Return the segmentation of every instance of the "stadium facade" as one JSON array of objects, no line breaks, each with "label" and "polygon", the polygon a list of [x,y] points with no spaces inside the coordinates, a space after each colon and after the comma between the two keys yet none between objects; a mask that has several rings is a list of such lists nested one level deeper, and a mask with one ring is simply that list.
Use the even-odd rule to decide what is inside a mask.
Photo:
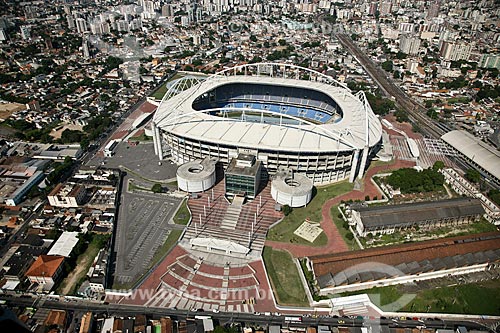
[{"label": "stadium facade", "polygon": [[156,153],[161,160],[169,153],[172,160],[179,164],[207,157],[216,158],[226,167],[239,153],[255,155],[271,175],[284,168],[306,175],[316,184],[332,183],[348,178],[352,182],[357,174],[361,178],[369,159],[380,149],[382,129],[379,119],[373,112],[363,92],[353,93],[343,84],[324,74],[294,65],[271,63],[257,63],[238,66],[225,70],[193,83],[185,90],[176,92],[180,84],[172,85],[157,109],[153,119],[153,135]]}]

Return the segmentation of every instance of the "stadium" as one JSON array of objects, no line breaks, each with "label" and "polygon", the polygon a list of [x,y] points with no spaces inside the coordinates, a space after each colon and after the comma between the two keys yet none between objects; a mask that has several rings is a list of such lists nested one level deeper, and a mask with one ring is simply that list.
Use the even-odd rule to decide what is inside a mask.
[{"label": "stadium", "polygon": [[233,67],[204,78],[189,76],[178,80],[169,87],[154,116],[152,124],[155,152],[161,160],[169,154],[171,159],[178,164],[210,157],[216,159],[226,167],[240,153],[255,155],[271,176],[282,168],[306,175],[315,184],[326,184],[348,179],[352,182],[357,176],[361,178],[368,162],[380,148],[382,129],[380,121],[373,112],[363,92],[353,94],[345,85],[322,73],[290,64],[258,63]]}]

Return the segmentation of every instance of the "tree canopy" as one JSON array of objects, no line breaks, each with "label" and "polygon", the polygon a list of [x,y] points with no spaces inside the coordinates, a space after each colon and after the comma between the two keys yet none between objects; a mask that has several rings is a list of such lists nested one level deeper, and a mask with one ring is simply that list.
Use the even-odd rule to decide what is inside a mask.
[{"label": "tree canopy", "polygon": [[368,101],[372,108],[375,114],[382,115],[384,115],[395,108],[395,104],[392,100],[384,98],[383,97],[366,92],[366,96]]},{"label": "tree canopy", "polygon": [[474,183],[478,183],[481,179],[481,175],[477,170],[470,168],[472,169],[468,169],[465,174],[466,179]]},{"label": "tree canopy", "polygon": [[444,176],[436,170],[431,168],[421,171],[411,168],[404,168],[394,171],[391,175],[387,177],[387,183],[394,188],[399,188],[402,194],[410,193],[429,192],[440,189],[444,183]]}]

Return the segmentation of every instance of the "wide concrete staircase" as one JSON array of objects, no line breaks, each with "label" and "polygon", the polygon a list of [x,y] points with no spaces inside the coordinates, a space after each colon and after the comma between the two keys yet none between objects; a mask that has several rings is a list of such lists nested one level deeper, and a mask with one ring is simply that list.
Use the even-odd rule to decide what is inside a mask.
[{"label": "wide concrete staircase", "polygon": [[240,214],[242,210],[242,205],[233,204],[228,207],[228,208],[221,223],[221,228],[231,230],[235,230]]}]

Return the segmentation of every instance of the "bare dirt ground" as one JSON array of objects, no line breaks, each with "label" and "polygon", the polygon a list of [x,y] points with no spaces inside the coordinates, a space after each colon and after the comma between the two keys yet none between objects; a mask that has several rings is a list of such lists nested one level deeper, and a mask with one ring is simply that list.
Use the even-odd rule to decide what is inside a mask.
[{"label": "bare dirt ground", "polygon": [[78,260],[75,269],[69,273],[62,283],[60,290],[60,294],[67,295],[71,292],[73,288],[86,273],[94,259],[100,249],[94,249],[91,244],[88,249],[78,259],[84,256],[82,260]]},{"label": "bare dirt ground", "polygon": [[65,125],[56,131],[51,131],[50,136],[51,136],[56,139],[57,139],[61,138],[62,132],[66,129],[74,130],[78,130],[80,131],[82,130],[82,126],[80,125],[71,124],[67,124]]},{"label": "bare dirt ground", "polygon": [[8,119],[12,114],[18,111],[26,109],[25,105],[17,103],[0,103],[0,121]]}]

